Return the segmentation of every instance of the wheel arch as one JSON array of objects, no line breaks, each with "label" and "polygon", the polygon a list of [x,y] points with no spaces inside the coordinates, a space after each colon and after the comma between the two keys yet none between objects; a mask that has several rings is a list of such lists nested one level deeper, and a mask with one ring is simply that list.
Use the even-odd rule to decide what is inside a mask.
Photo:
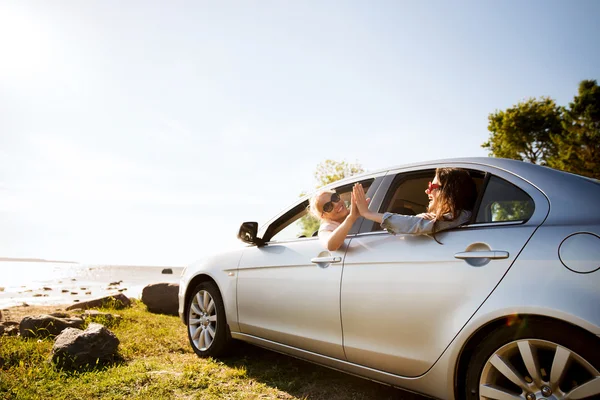
[{"label": "wheel arch", "polygon": [[191,298],[193,292],[197,285],[203,282],[211,282],[215,284],[220,292],[221,296],[223,296],[222,290],[217,281],[209,275],[205,273],[201,273],[193,277],[190,281],[187,286],[185,295],[184,300],[185,298],[183,313],[184,311],[184,321],[187,321],[188,317],[188,305]]},{"label": "wheel arch", "polygon": [[486,337],[497,329],[503,326],[511,326],[515,324],[523,324],[545,322],[551,322],[557,324],[568,326],[573,329],[579,330],[582,334],[596,339],[600,346],[600,338],[582,327],[567,321],[549,316],[537,314],[510,314],[491,320],[477,328],[464,343],[459,353],[454,371],[454,399],[461,399],[461,393],[464,393],[467,369],[469,362],[477,347]]}]

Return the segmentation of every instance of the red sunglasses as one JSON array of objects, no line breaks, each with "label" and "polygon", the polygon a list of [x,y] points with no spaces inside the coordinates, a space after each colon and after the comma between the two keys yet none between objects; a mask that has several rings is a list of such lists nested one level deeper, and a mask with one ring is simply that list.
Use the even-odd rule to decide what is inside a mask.
[{"label": "red sunglasses", "polygon": [[432,191],[436,189],[440,189],[441,187],[441,185],[437,184],[433,184],[432,182],[428,182],[428,188],[426,190],[426,194],[431,194]]}]

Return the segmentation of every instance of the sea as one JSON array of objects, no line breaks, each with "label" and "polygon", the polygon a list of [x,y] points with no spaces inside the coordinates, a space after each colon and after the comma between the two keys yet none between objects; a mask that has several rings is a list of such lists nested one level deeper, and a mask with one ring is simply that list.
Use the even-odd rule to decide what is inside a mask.
[{"label": "sea", "polygon": [[[140,298],[143,288],[149,284],[162,282],[171,283],[178,283],[184,267],[152,266],[97,265],[57,262],[0,261],[0,309],[24,304],[41,305],[68,304],[100,297],[111,294],[122,293],[130,297]],[[171,269],[172,274],[162,272],[167,269]]]}]

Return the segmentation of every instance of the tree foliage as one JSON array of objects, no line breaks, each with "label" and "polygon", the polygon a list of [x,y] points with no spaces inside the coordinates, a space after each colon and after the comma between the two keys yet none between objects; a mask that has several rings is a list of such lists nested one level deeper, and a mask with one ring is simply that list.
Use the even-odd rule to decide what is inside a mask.
[{"label": "tree foliage", "polygon": [[578,93],[565,111],[563,122],[564,134],[555,138],[558,153],[549,161],[553,167],[574,173],[600,179],[600,88],[594,80],[583,80],[579,86]]},{"label": "tree foliage", "polygon": [[489,115],[489,121],[488,130],[492,133],[489,140],[481,146],[489,149],[491,154],[496,157],[509,158],[539,164],[546,165],[548,158],[554,155],[557,149],[551,138],[555,135],[560,135],[562,131],[562,111],[551,98],[544,97],[539,100],[532,98],[522,102],[504,111],[498,111]]},{"label": "tree foliage", "polygon": [[[314,173],[315,183],[315,189],[317,189],[339,180],[365,172],[363,168],[359,163],[349,163],[345,161],[337,161],[328,159],[318,164]],[[302,230],[302,234],[309,237],[319,229],[320,221],[316,218],[309,214],[305,214],[298,222]],[[302,193],[301,196],[307,195],[306,193]]]},{"label": "tree foliage", "polygon": [[490,150],[490,156],[515,159],[548,166],[582,175],[600,179],[600,88],[595,80],[585,80],[579,83],[578,93],[567,107],[558,107],[553,99],[546,97],[529,99],[503,111],[496,111],[488,116],[489,123],[488,129],[491,133],[488,141],[481,146]]}]

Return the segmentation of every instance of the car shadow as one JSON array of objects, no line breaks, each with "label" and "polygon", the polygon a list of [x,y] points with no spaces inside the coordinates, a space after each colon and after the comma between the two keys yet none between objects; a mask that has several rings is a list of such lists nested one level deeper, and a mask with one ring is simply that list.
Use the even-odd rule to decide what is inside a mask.
[{"label": "car shadow", "polygon": [[427,397],[415,394],[340,372],[289,356],[284,355],[243,342],[239,342],[230,356],[219,360],[230,367],[245,368],[247,376],[257,381],[278,389],[298,398],[310,400],[340,400],[344,399],[369,400],[427,400]]}]

